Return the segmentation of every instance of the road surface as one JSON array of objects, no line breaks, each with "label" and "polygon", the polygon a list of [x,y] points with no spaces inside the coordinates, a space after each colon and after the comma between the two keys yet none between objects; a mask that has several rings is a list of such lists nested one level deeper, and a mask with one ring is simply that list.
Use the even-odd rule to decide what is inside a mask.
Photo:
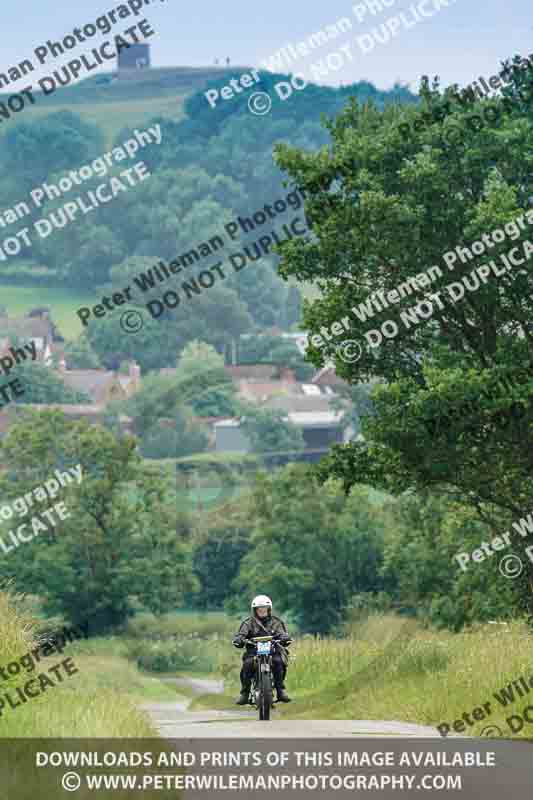
[{"label": "road surface", "polygon": [[[381,720],[297,720],[277,719],[274,708],[270,724],[259,721],[255,710],[244,710],[238,707],[227,711],[211,710],[189,711],[190,699],[181,696],[174,702],[143,704],[142,709],[147,711],[161,735],[168,738],[211,738],[221,736],[231,738],[256,737],[294,737],[307,738],[330,737],[379,737],[383,736],[398,737],[420,737],[441,738],[435,728],[408,723]],[[167,679],[178,687],[185,686],[199,694],[223,692],[223,681],[182,678],[178,679]]]},{"label": "road surface", "polygon": [[[502,796],[514,800],[531,796],[532,781],[530,769],[530,744],[526,742],[489,742],[483,739],[475,741],[461,736],[448,737],[444,741],[433,727],[388,720],[300,720],[276,719],[275,709],[271,722],[259,722],[257,712],[236,707],[227,711],[211,710],[189,711],[190,699],[179,695],[175,702],[144,704],[143,709],[148,712],[162,737],[182,740],[187,750],[197,752],[202,745],[200,740],[217,742],[221,738],[240,741],[225,746],[239,751],[244,741],[248,749],[251,739],[277,738],[278,742],[287,738],[295,739],[294,748],[301,747],[300,739],[321,740],[325,738],[352,740],[346,747],[349,753],[352,749],[373,750],[368,738],[410,739],[412,744],[398,742],[390,746],[397,751],[433,752],[454,750],[471,751],[497,749],[496,768],[451,770],[456,773],[462,772],[462,797],[466,800],[477,800],[481,797],[487,800],[501,800]],[[197,693],[219,693],[224,690],[220,680],[188,679],[170,679],[177,687],[184,686]],[[195,788],[183,792],[184,800],[209,800],[229,793],[211,788],[205,791]],[[309,796],[309,792],[297,790],[279,791],[280,797],[296,800]],[[434,790],[417,785],[416,797],[421,800],[435,796]],[[393,799],[400,795],[394,787],[380,791],[379,796]],[[352,796],[352,789],[327,794],[339,798]],[[410,771],[418,781],[425,770],[411,767]],[[388,775],[387,769],[377,767],[374,772]],[[205,767],[198,772],[199,776],[207,774]],[[437,767],[432,772],[450,772]],[[332,741],[333,748],[339,748],[339,744]],[[452,737],[458,743],[454,746],[451,741]],[[376,741],[376,749],[383,746]],[[256,743],[256,749],[265,747]]]}]

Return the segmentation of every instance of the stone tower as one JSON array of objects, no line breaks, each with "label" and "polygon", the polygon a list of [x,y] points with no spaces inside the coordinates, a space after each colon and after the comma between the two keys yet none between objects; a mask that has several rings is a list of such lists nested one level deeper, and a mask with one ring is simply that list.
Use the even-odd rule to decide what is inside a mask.
[{"label": "stone tower", "polygon": [[150,44],[134,44],[129,47],[120,51],[118,55],[118,68],[119,72],[126,70],[134,70],[149,69],[151,65],[150,56]]}]

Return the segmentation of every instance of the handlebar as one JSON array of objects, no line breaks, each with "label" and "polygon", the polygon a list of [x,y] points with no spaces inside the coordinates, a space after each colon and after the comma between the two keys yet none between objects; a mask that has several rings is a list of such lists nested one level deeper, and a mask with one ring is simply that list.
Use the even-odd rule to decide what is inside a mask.
[{"label": "handlebar", "polygon": [[[268,636],[253,637],[252,639],[244,639],[243,644],[246,644],[254,646],[259,642],[271,641],[278,642],[282,641],[279,635],[274,636],[270,635]],[[293,639],[289,639],[287,643],[291,643]]]},{"label": "handlebar", "polygon": [[263,641],[269,641],[273,640],[273,637],[255,637],[251,639],[245,639],[243,643],[246,645],[256,646],[258,642]]}]

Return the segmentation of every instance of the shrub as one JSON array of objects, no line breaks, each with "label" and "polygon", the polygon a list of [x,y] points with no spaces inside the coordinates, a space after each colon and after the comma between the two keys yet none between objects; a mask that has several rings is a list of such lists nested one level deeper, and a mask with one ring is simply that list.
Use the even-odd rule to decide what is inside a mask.
[{"label": "shrub", "polygon": [[175,638],[157,641],[139,639],[131,640],[128,644],[128,656],[136,661],[137,666],[141,669],[157,672],[184,671],[189,672],[211,672],[216,670],[218,660],[216,652],[216,646],[203,640],[185,639]]},{"label": "shrub", "polygon": [[172,638],[230,638],[235,629],[236,621],[221,613],[198,614],[182,613],[167,614],[157,618],[153,615],[148,613],[141,613],[129,622],[125,630],[126,637],[157,640]]}]

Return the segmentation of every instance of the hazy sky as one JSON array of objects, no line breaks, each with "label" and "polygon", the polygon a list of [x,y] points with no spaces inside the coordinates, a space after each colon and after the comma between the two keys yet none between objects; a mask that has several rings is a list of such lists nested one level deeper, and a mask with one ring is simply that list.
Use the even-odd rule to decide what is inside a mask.
[{"label": "hazy sky", "polygon": [[[313,33],[345,16],[353,22],[353,30],[315,51],[311,59],[302,59],[292,68],[309,76],[308,65],[338,50],[345,42],[350,44],[354,59],[336,72],[332,71],[322,82],[334,85],[367,79],[381,88],[389,87],[398,79],[417,90],[420,74],[439,75],[445,85],[456,82],[464,86],[480,75],[487,76],[497,72],[500,60],[516,53],[532,54],[533,9],[529,0],[447,0],[451,4],[407,30],[401,27],[396,37],[385,44],[378,44],[365,56],[355,41],[358,37],[413,5],[418,6],[422,0],[384,0],[391,6],[374,15],[369,11],[360,23],[352,11],[356,2],[305,0],[269,0],[263,3],[246,0],[178,2],[174,0],[152,0],[143,12],[158,34],[150,39],[153,66],[212,65],[216,56],[222,60],[229,56],[233,64],[255,65],[287,44],[305,40]],[[80,0],[19,0],[5,5],[2,22],[3,43],[0,58],[0,72],[33,55],[33,49],[50,39],[57,40],[117,6],[121,3]],[[85,44],[80,44],[65,57],[50,62],[49,68],[31,75],[32,82],[84,52]],[[88,49],[132,25],[142,16],[121,20],[111,34],[95,37],[87,42]],[[13,92],[29,83],[27,79],[8,88]],[[426,8],[432,10],[434,0],[426,0]],[[376,7],[381,0],[365,0]]]}]

